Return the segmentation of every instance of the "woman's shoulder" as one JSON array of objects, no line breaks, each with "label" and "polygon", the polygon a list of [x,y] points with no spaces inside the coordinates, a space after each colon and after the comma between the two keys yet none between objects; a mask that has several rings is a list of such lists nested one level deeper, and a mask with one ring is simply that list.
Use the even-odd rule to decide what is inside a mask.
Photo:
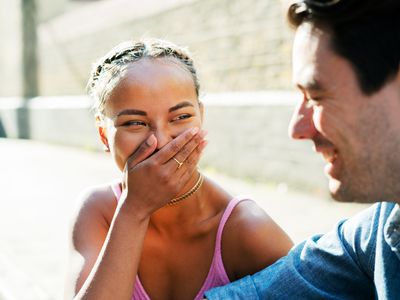
[{"label": "woman's shoulder", "polygon": [[82,191],[78,197],[77,202],[77,206],[82,208],[87,207],[99,207],[108,206],[111,204],[115,204],[117,200],[113,187],[115,185],[112,181],[111,183],[107,183],[88,187]]},{"label": "woman's shoulder", "polygon": [[112,187],[113,183],[107,183],[100,185],[92,186],[87,188],[81,192],[77,199],[75,207],[75,212],[73,215],[74,223],[85,222],[93,222],[100,219],[101,221],[103,220],[107,223],[111,222],[114,213],[116,208],[117,202],[116,196],[114,192]]},{"label": "woman's shoulder", "polygon": [[270,217],[266,211],[257,204],[254,200],[249,197],[247,197],[238,203],[233,210],[227,222],[224,235],[226,240],[230,240],[233,242],[238,242],[243,241],[243,247],[249,246],[250,247],[261,243],[269,244],[273,238],[283,233],[283,231],[274,220]]},{"label": "woman's shoulder", "polygon": [[271,264],[282,256],[287,254],[292,245],[290,238],[258,204],[250,199],[245,198],[237,204],[228,220],[224,229],[222,249],[230,249],[223,253],[224,261],[228,273],[235,274],[234,279],[240,278],[248,274],[254,273]]},{"label": "woman's shoulder", "polygon": [[224,232],[225,237],[230,237],[232,234],[232,238],[240,240],[249,236],[260,235],[260,230],[264,231],[266,229],[271,226],[273,221],[271,217],[267,214],[265,210],[260,207],[252,198],[240,196],[235,198],[231,200],[231,204],[233,201],[237,203],[233,208],[225,227]]}]

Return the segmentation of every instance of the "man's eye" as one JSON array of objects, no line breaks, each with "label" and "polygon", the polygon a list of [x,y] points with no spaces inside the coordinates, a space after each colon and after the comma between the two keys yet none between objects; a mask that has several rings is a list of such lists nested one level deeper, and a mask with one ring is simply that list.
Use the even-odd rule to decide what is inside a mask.
[{"label": "man's eye", "polygon": [[306,98],[306,107],[310,108],[318,105],[319,103],[319,99],[311,98]]}]

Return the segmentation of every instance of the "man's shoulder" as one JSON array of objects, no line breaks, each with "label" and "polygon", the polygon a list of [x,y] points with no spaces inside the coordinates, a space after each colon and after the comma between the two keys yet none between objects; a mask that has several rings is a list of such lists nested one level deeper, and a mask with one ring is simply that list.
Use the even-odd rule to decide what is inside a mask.
[{"label": "man's shoulder", "polygon": [[336,255],[342,259],[349,259],[363,268],[365,273],[373,277],[373,272],[374,268],[373,263],[375,259],[377,244],[383,244],[384,227],[391,212],[396,204],[380,202],[370,206],[352,217],[338,222],[332,230],[322,235],[316,235],[305,241],[306,242],[297,249],[303,253],[307,253],[310,260],[316,259],[320,260],[320,256],[326,257],[332,254]]},{"label": "man's shoulder", "polygon": [[390,214],[397,204],[386,202],[379,202],[372,205],[368,208],[360,212],[354,216],[346,220],[339,222],[334,233],[339,239],[344,248],[354,259],[360,262],[364,265],[368,265],[369,270],[374,268],[370,265],[375,259],[377,244],[384,244],[384,229]]},{"label": "man's shoulder", "polygon": [[346,230],[357,231],[361,230],[368,234],[369,230],[370,231],[376,232],[380,227],[384,226],[391,213],[396,206],[396,204],[391,202],[377,202],[366,209],[360,212],[354,216],[348,219],[341,222],[340,226]]}]

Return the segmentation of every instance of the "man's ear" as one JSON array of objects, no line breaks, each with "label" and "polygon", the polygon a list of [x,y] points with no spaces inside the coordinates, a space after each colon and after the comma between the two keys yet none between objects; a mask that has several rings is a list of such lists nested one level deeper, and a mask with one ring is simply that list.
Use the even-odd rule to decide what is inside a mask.
[{"label": "man's ear", "polygon": [[104,146],[104,151],[106,152],[110,152],[110,150],[107,135],[107,131],[103,117],[99,115],[96,115],[96,126],[98,130],[99,136]]}]

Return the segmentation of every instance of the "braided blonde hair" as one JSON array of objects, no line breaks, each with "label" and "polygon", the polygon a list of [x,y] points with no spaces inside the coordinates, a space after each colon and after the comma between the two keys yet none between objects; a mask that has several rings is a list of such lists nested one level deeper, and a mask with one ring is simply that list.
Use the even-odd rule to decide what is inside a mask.
[{"label": "braided blonde hair", "polygon": [[138,41],[126,41],[121,43],[109,51],[106,55],[102,57],[95,63],[90,75],[87,87],[88,92],[94,101],[93,109],[97,114],[104,115],[105,104],[110,94],[120,80],[127,66],[144,58],[163,58],[174,59],[181,63],[182,65],[192,76],[197,97],[199,96],[199,92],[200,86],[196,70],[193,61],[187,49],[178,46],[170,42],[159,39],[146,39]]}]

